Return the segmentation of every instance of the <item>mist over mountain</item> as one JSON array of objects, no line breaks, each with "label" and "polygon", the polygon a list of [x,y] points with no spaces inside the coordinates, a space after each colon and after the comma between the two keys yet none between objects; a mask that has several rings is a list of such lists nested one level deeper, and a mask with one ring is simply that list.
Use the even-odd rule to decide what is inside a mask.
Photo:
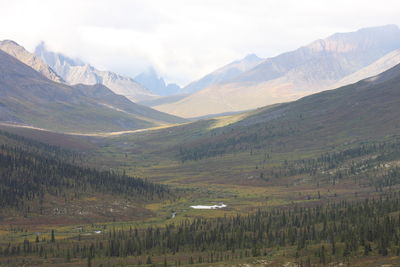
[{"label": "mist over mountain", "polygon": [[166,96],[173,95],[181,93],[181,87],[174,83],[166,84],[163,78],[158,75],[156,71],[153,67],[149,67],[147,70],[134,77],[134,80],[141,84],[142,85],[153,93],[162,96]]},{"label": "mist over mountain", "polygon": [[[235,111],[246,110],[280,102],[292,101],[306,95],[332,88],[340,81],[346,81],[345,77],[351,75],[373,63],[396,49],[400,48],[400,29],[395,25],[382,26],[362,29],[355,32],[343,33],[337,33],[325,39],[318,40],[296,50],[279,55],[275,57],[265,59],[258,63],[257,59],[252,67],[242,72],[231,71],[235,75],[227,75],[229,79],[221,79],[216,82],[205,82],[227,69],[231,70],[228,65],[204,77],[199,84],[207,87],[174,103],[170,103],[157,106],[158,110],[185,117],[194,117]],[[358,74],[356,79],[362,79],[376,73],[366,71]],[[394,64],[385,64],[383,59],[381,67],[374,67],[384,71]],[[352,78],[347,82],[355,82]]]},{"label": "mist over mountain", "polygon": [[89,64],[86,64],[79,60],[72,59],[60,53],[49,52],[43,42],[36,47],[34,54],[41,58],[59,75],[70,85],[81,84],[91,85],[98,84],[102,84],[111,89],[114,93],[122,95],[134,102],[153,99],[158,97],[157,95],[151,92],[133,79],[125,76],[120,75],[110,71],[102,71],[97,69]]}]

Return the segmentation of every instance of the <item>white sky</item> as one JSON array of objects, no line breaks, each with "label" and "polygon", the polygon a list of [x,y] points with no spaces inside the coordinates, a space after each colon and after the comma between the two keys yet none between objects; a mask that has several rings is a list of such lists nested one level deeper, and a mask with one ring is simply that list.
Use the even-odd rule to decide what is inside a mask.
[{"label": "white sky", "polygon": [[324,38],[336,32],[352,31],[365,27],[392,24],[400,25],[400,0],[394,0],[247,0],[60,0],[0,0],[0,39],[12,39],[32,51],[38,42],[44,40],[49,48],[72,57],[77,57],[101,69],[106,69],[130,76],[134,76],[152,64],[167,81],[184,85],[232,61],[243,57],[250,53],[255,53],[261,57],[269,57],[299,47],[319,38]]}]

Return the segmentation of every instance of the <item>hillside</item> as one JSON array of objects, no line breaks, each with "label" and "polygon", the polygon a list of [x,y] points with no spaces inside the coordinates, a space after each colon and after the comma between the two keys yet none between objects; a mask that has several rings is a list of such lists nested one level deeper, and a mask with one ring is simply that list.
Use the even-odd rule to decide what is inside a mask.
[{"label": "hillside", "polygon": [[[334,88],[339,81],[353,82],[355,80],[346,77],[376,62],[384,65],[375,69],[385,70],[385,60],[377,61],[381,58],[400,47],[400,29],[394,25],[387,26],[361,29],[355,32],[335,34],[323,40],[318,40],[296,50],[266,59],[249,70],[234,76],[229,79],[217,84],[213,84],[177,102],[156,106],[158,110],[185,117],[196,117],[208,114],[217,114],[227,112],[252,109],[272,104],[295,100],[307,95],[324,90]],[[367,71],[356,74],[358,79],[367,78],[372,73]]]},{"label": "hillside", "polygon": [[109,89],[105,86],[101,84],[89,85],[78,84],[74,86],[76,88],[80,90],[82,94],[92,99],[96,100],[101,104],[111,108],[117,110],[133,115],[140,119],[147,121],[152,122],[156,125],[182,123],[187,120],[171,115],[167,114],[139,104],[134,103],[129,100],[124,96],[116,94]]},{"label": "hillside", "polygon": [[191,155],[198,158],[222,154],[235,151],[240,147],[259,149],[277,150],[286,151],[296,149],[322,149],[347,143],[355,143],[370,140],[379,140],[392,135],[397,135],[400,123],[400,64],[378,75],[344,87],[315,94],[296,101],[275,106],[263,108],[247,114],[243,114],[241,118],[233,121],[230,125],[221,127],[209,126],[215,130],[213,134],[204,138],[200,138],[180,146],[182,157]]},{"label": "hillside", "polygon": [[[0,120],[4,122],[8,122],[28,125],[58,131],[94,132],[128,130],[151,127],[163,124],[180,121],[177,118],[151,110],[149,108],[136,105],[115,95],[109,90],[108,94],[118,99],[119,103],[123,102],[124,107],[129,107],[129,112],[121,110],[118,103],[113,102],[117,106],[108,106],[78,89],[64,84],[51,81],[33,69],[19,61],[15,58],[0,50],[0,90],[1,94],[0,103]],[[157,116],[160,116],[156,124],[155,120]],[[103,87],[103,91],[108,91]],[[148,114],[150,118],[144,116]]]}]

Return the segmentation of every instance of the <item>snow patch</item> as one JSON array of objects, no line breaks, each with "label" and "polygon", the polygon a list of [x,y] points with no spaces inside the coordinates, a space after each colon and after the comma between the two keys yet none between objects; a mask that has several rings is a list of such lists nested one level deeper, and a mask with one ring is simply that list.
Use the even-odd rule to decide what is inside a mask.
[{"label": "snow patch", "polygon": [[227,207],[228,206],[222,203],[218,205],[200,205],[190,206],[191,208],[196,209],[218,209]]}]

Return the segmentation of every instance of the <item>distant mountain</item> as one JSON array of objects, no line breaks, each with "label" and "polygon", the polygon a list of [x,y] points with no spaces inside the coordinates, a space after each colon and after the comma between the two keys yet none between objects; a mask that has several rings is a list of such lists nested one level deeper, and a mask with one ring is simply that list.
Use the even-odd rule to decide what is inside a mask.
[{"label": "distant mountain", "polygon": [[63,132],[92,132],[115,131],[141,129],[166,124],[182,122],[182,119],[162,113],[140,105],[134,104],[123,96],[117,95],[106,87],[101,85],[87,86],[81,85],[74,87],[69,86],[63,83],[55,82],[48,79],[40,73],[7,53],[0,51],[0,121],[4,122],[21,124]]},{"label": "distant mountain", "polygon": [[30,53],[16,43],[16,42],[9,40],[0,41],[0,49],[10,55],[16,58],[20,61],[31,67],[49,79],[56,82],[63,82],[63,79],[40,58]]},{"label": "distant mountain", "polygon": [[142,85],[153,93],[162,96],[168,96],[177,94],[181,93],[181,89],[178,85],[174,84],[166,84],[163,78],[158,75],[154,68],[150,67],[144,72],[136,76],[134,79],[136,81]]},{"label": "distant mountain", "polygon": [[193,93],[201,90],[212,85],[223,83],[228,81],[251,69],[263,61],[264,60],[260,58],[253,54],[249,54],[244,58],[240,60],[235,61],[223,67],[218,69],[211,73],[198,80],[191,83],[185,87],[184,87],[182,92],[187,93]]},{"label": "distant mountain", "polygon": [[[185,117],[195,117],[214,114],[251,109],[276,103],[291,101],[313,93],[332,88],[340,81],[346,81],[346,77],[355,73],[375,62],[392,51],[400,48],[400,29],[395,25],[388,25],[379,27],[367,28],[348,33],[337,33],[323,40],[318,40],[296,50],[271,58],[266,59],[247,70],[221,82],[213,83],[207,87],[177,102],[155,106],[158,110]],[[368,77],[369,72],[363,72],[363,75],[357,74],[359,79]],[[382,65],[381,69],[386,69]],[[348,82],[353,80],[349,78]]]},{"label": "distant mountain", "polygon": [[81,84],[91,85],[98,84],[102,84],[108,87],[115,93],[126,97],[133,102],[142,101],[157,98],[158,96],[148,90],[131,78],[116,74],[116,73],[108,71],[101,71],[88,64],[83,63],[82,61],[69,58],[62,54],[48,51],[44,43],[42,41],[35,49],[35,55],[41,58],[59,75],[70,85]]}]

